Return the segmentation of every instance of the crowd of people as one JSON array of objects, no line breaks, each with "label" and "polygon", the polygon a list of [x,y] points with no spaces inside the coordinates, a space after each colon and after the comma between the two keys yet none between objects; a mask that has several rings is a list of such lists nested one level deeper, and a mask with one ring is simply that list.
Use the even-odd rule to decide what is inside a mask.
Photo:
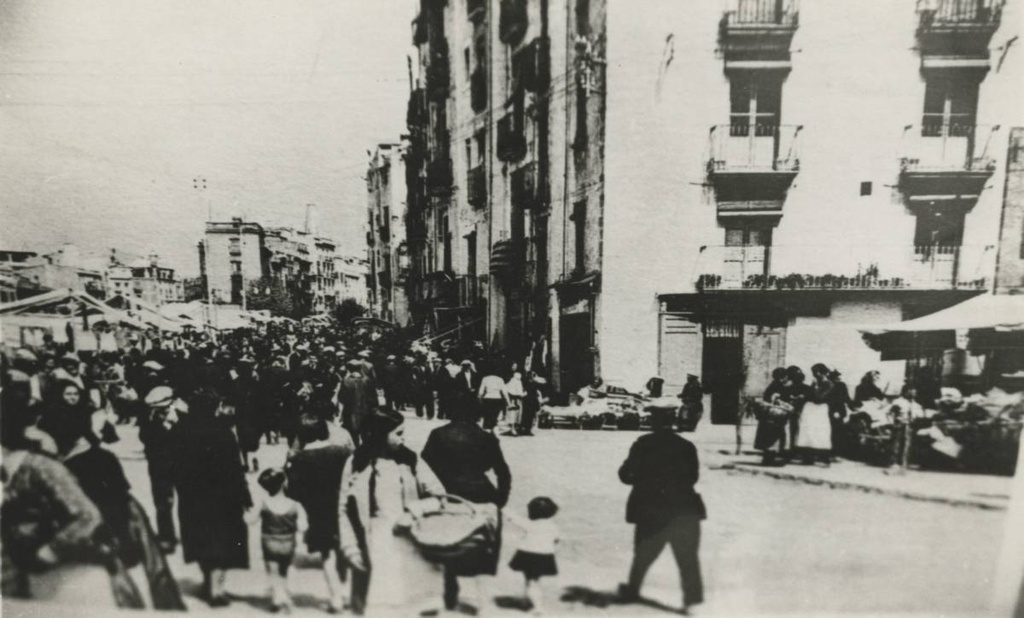
[{"label": "crowd of people", "polygon": [[[511,521],[525,536],[509,567],[524,575],[524,595],[536,612],[544,606],[540,581],[558,572],[553,553],[559,537],[553,518],[559,507],[548,497],[536,496],[523,519],[501,511],[508,501],[513,478],[498,436],[529,436],[546,392],[542,368],[485,356],[481,348],[441,351],[395,345],[371,331],[270,325],[258,331],[242,330],[214,337],[200,333],[134,337],[121,352],[77,352],[47,338],[41,346],[2,352],[1,410],[3,454],[3,594],[13,598],[41,598],[47,572],[102,569],[110,577],[114,605],[133,608],[184,609],[183,595],[165,557],[180,550],[185,563],[198,565],[203,578],[199,594],[211,607],[227,606],[226,571],[251,568],[248,526],[258,526],[272,610],[290,610],[289,569],[300,545],[321,558],[330,613],[427,607],[437,598],[448,610],[459,607],[461,584],[473,584],[480,604],[487,604],[487,579],[498,572],[503,527]],[[455,496],[474,505],[494,535],[489,550],[439,564],[424,560],[394,531],[423,510],[424,500]],[[128,425],[137,425],[148,474],[156,526],[133,494],[120,460],[107,448]],[[420,454],[404,446],[405,409],[411,415],[448,420],[431,432]],[[288,454],[283,468],[260,467],[259,448],[284,444]],[[696,477],[695,453],[672,464],[694,469],[683,492],[690,497]],[[648,486],[647,475],[636,476],[634,461],[623,468],[622,481]],[[629,591],[637,590],[645,567],[635,567]],[[649,529],[679,524],[670,517],[648,525]],[[688,575],[691,604],[700,581]],[[696,551],[694,546],[686,565],[692,574]]]},{"label": "crowd of people", "polygon": [[[903,385],[898,398],[888,397],[880,384],[880,372],[868,371],[856,386],[852,396],[839,371],[820,363],[811,366],[811,383],[800,367],[776,368],[761,400],[753,403],[758,422],[754,446],[763,452],[763,462],[767,465],[782,465],[790,460],[808,464],[819,463],[828,466],[837,455],[849,455],[854,446],[851,442],[855,437],[849,421],[887,423],[893,426],[890,463],[895,466],[903,460],[907,447],[908,429],[912,420],[926,417],[925,407],[921,404],[929,394],[911,382]],[[875,419],[865,411],[870,409],[876,417],[880,410],[885,418]]]}]

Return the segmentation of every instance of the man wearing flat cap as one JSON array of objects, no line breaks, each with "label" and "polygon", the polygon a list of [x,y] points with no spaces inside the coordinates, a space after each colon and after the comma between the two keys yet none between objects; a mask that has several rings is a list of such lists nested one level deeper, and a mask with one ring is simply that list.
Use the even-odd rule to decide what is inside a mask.
[{"label": "man wearing flat cap", "polygon": [[177,544],[173,513],[174,501],[173,468],[173,438],[172,434],[178,419],[178,412],[183,411],[183,403],[175,397],[173,390],[168,386],[155,386],[145,397],[146,412],[140,420],[140,438],[143,443],[156,513],[158,543],[163,553],[172,554]]}]

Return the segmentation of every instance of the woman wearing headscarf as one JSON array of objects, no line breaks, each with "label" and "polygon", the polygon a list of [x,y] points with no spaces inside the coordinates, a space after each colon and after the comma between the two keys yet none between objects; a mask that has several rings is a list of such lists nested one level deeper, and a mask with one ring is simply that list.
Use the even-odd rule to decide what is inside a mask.
[{"label": "woman wearing headscarf", "polygon": [[188,398],[189,413],[184,416],[175,430],[173,476],[179,499],[179,517],[185,563],[198,562],[203,575],[203,595],[212,607],[227,606],[229,602],[224,586],[226,569],[247,569],[249,564],[247,527],[244,518],[245,510],[253,505],[244,474],[242,454],[230,424],[219,414],[223,408],[223,400],[216,391],[201,389]]},{"label": "woman wearing headscarf", "polygon": [[[63,464],[47,456],[32,452],[33,443],[25,434],[33,420],[31,412],[8,392],[19,388],[10,384],[2,392],[3,407],[0,413],[0,445],[2,452],[3,501],[0,513],[0,547],[2,551],[2,596],[9,598],[66,597],[90,589],[89,604],[96,607],[95,585],[110,590],[107,575],[93,564],[110,552],[97,541],[96,533],[102,522],[99,510],[81,489],[74,477]],[[111,595],[108,602],[112,607],[115,601]]]},{"label": "woman wearing headscarf", "polygon": [[430,603],[441,587],[441,574],[439,569],[422,558],[408,539],[395,535],[395,527],[420,499],[444,494],[445,490],[429,466],[404,445],[404,416],[392,410],[378,409],[364,419],[360,446],[346,463],[342,476],[339,503],[341,552],[353,570],[352,607],[359,614],[372,611],[373,615],[404,612]]},{"label": "woman wearing headscarf", "polygon": [[[84,492],[100,511],[104,523],[97,537],[111,547],[119,563],[110,562],[119,606],[141,608],[145,606],[136,586],[136,580],[149,582],[150,598],[154,609],[185,610],[177,584],[158,545],[144,509],[131,495],[130,486],[120,462],[115,455],[101,447],[95,437],[89,417],[76,416],[71,419],[60,448],[60,456],[64,464],[75,477]],[[133,576],[126,570],[135,569]]]},{"label": "woman wearing headscarf", "polygon": [[57,383],[50,395],[38,424],[38,428],[54,439],[58,452],[65,452],[79,437],[77,429],[82,418],[91,429],[91,417],[92,411],[81,386],[74,382],[65,380]]}]

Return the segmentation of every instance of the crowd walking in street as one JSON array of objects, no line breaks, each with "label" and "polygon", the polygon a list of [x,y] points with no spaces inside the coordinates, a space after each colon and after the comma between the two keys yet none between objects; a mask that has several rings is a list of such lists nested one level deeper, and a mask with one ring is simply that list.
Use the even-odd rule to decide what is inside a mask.
[{"label": "crowd walking in street", "polygon": [[[103,573],[111,581],[111,605],[123,608],[185,609],[185,596],[166,560],[176,552],[203,577],[198,596],[213,609],[233,603],[225,575],[232,570],[265,570],[270,609],[286,613],[294,607],[289,581],[300,550],[318,557],[325,581],[324,610],[359,614],[483,610],[493,605],[495,574],[506,568],[522,575],[524,607],[538,614],[544,610],[544,580],[557,575],[558,505],[545,495],[530,499],[525,518],[506,509],[515,477],[503,453],[502,440],[529,435],[548,391],[544,368],[488,357],[478,349],[433,351],[416,345],[392,354],[394,342],[358,329],[281,326],[209,336],[193,334],[136,338],[120,353],[25,347],[3,354],[2,420],[4,449],[3,592],[14,599],[65,599],[49,574],[60,573],[71,591],[77,578]],[[699,529],[690,506],[655,520],[642,519],[654,512],[636,500],[659,503],[662,492],[692,501],[697,464],[692,445],[672,431],[676,413],[670,412],[648,437],[661,455],[646,457],[647,447],[634,447],[619,476],[635,487],[626,518],[637,525],[637,557],[621,601],[635,602],[646,566],[659,552],[652,538],[671,544],[681,563],[687,608],[701,602],[699,568],[695,567]],[[118,457],[108,449],[130,425],[138,426],[153,500],[154,522],[135,498]],[[456,530],[468,527],[461,541],[439,549],[427,530],[437,514],[454,514],[461,504],[471,516],[451,519]],[[404,445],[407,417],[443,420],[430,433],[420,454]],[[287,453],[283,468],[261,466],[259,448],[284,443]],[[257,528],[260,556],[250,555],[249,529]]]}]

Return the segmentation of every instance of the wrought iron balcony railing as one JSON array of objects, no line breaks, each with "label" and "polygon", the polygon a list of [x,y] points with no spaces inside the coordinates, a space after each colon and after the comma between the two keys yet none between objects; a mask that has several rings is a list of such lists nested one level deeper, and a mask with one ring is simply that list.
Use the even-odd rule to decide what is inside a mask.
[{"label": "wrought iron balcony railing", "polygon": [[1000,127],[973,124],[973,115],[960,115],[925,114],[923,125],[909,125],[905,127],[900,152],[901,172],[992,172],[995,168],[995,162],[988,152],[993,133]]},{"label": "wrought iron balcony railing", "polygon": [[797,0],[731,0],[730,5],[725,14],[725,24],[727,28],[738,28],[754,26],[784,26],[793,27],[797,26],[799,13]]},{"label": "wrought iron balcony railing", "polygon": [[986,289],[994,270],[995,246],[910,246],[902,245],[800,246],[786,245],[769,247],[757,246],[740,247],[716,246],[702,248],[698,259],[696,287],[701,291],[728,290],[931,290]]},{"label": "wrought iron balcony railing", "polygon": [[708,164],[708,170],[710,174],[732,172],[797,172],[800,166],[799,151],[799,136],[803,125],[781,125],[767,120],[750,122],[749,116],[736,117],[730,124],[713,126],[710,131],[710,154]]},{"label": "wrought iron balcony railing", "polygon": [[921,20],[920,25],[922,30],[940,27],[959,26],[995,26],[1000,22],[1003,0],[920,0],[918,6]]}]

